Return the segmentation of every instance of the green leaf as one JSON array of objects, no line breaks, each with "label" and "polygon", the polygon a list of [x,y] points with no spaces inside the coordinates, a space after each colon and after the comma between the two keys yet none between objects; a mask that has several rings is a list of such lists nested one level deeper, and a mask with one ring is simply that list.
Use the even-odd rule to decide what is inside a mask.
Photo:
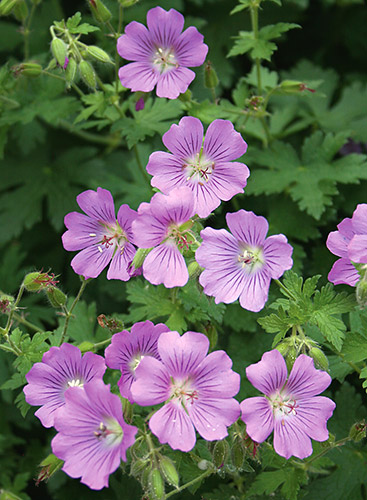
[{"label": "green leaf", "polygon": [[348,332],[345,339],[343,346],[342,353],[344,356],[344,360],[348,362],[352,362],[356,363],[367,359],[367,333]]},{"label": "green leaf", "polygon": [[80,12],[76,12],[76,14],[67,20],[66,25],[71,34],[87,34],[92,32],[99,31],[100,28],[97,27],[86,23],[79,24],[81,20],[81,14]]},{"label": "green leaf", "polygon": [[273,25],[268,25],[260,29],[259,33],[259,37],[265,40],[271,40],[279,37],[284,33],[292,29],[297,28],[301,28],[301,26],[297,24],[291,23],[285,23],[281,22]]},{"label": "green leaf", "polygon": [[276,471],[262,472],[258,475],[248,491],[248,495],[260,495],[265,494],[269,495],[274,492],[282,485],[281,492],[287,500],[296,500],[298,491],[299,491],[301,485],[307,483],[307,475],[305,471],[291,467],[285,467]]}]

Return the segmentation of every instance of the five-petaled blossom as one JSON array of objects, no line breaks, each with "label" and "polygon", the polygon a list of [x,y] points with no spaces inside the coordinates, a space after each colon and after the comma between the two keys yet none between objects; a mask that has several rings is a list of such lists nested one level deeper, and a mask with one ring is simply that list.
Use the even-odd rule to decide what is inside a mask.
[{"label": "five-petaled blossom", "polygon": [[313,361],[309,356],[302,354],[297,358],[287,380],[287,370],[286,363],[282,355],[275,349],[269,352],[264,353],[260,362],[249,366],[246,370],[247,377],[254,387],[263,393],[266,397],[254,397],[246,399],[241,403],[242,419],[246,424],[246,431],[251,438],[258,443],[263,442],[274,430],[274,448],[277,453],[289,460],[292,455],[302,459],[312,454],[312,446],[311,439],[318,441],[324,441],[328,439],[327,421],[332,415],[335,405],[331,399],[318,395],[330,385],[331,381],[330,375],[324,371],[315,369]]},{"label": "five-petaled blossom", "polygon": [[105,352],[106,363],[111,369],[120,369],[122,375],[118,383],[122,397],[128,398],[131,403],[134,403],[130,389],[132,382],[136,379],[135,374],[135,370],[145,356],[151,356],[160,360],[157,347],[157,341],[162,332],[166,332],[170,329],[162,323],[155,325],[150,321],[145,321],[136,323],[131,327],[131,332],[125,331],[119,332],[112,336],[111,343],[107,348]]},{"label": "five-petaled blossom", "polygon": [[202,244],[198,249],[195,256],[198,264],[205,269],[200,276],[199,280],[206,294],[215,297],[215,302],[231,303],[239,298],[240,304],[243,308],[256,312],[260,311],[264,306],[267,299],[271,279],[278,279],[284,272],[292,267],[293,262],[291,257],[293,249],[287,242],[287,238],[281,234],[266,237],[268,229],[268,223],[265,218],[243,210],[226,214],[226,220],[232,234],[223,229],[215,230],[209,227],[201,231]]},{"label": "five-petaled blossom", "polygon": [[194,193],[197,214],[201,217],[207,217],[213,210],[219,206],[221,200],[228,201],[235,195],[243,191],[249,175],[249,169],[242,163],[231,161],[238,158],[246,152],[247,145],[239,133],[235,131],[230,121],[218,119],[212,122],[208,127],[203,143],[203,126],[199,119],[192,117],[185,117],[180,120],[179,125],[172,125],[168,132],[163,135],[163,143],[173,153],[155,152],[150,155],[147,170],[153,177],[151,184],[167,194],[174,188],[180,186],[188,186]]},{"label": "five-petaled blossom", "polygon": [[353,214],[352,218],[346,218],[337,226],[338,230],[330,233],[326,243],[328,249],[335,255],[341,258],[336,261],[328,275],[329,281],[336,285],[339,284],[347,284],[351,286],[355,286],[360,278],[357,270],[352,262],[356,263],[367,264],[367,204],[359,204]]},{"label": "five-petaled blossom", "polygon": [[78,204],[85,214],[73,212],[66,215],[64,221],[68,229],[62,236],[63,247],[70,251],[82,250],[71,260],[71,265],[76,273],[87,278],[96,278],[111,261],[107,274],[107,279],[118,279],[124,281],[130,280],[129,267],[136,251],[133,245],[133,235],[131,229],[132,222],[138,214],[127,205],[121,205],[116,218],[113,198],[109,191],[99,187],[96,191],[88,190],[78,195],[77,200]]},{"label": "five-petaled blossom", "polygon": [[153,248],[144,260],[142,268],[144,277],[154,285],[163,284],[168,288],[183,286],[187,283],[189,275],[185,260],[181,252],[190,247],[191,237],[188,231],[190,224],[190,219],[195,213],[194,197],[192,191],[186,187],[173,189],[168,196],[157,192],[148,203],[142,203],[138,209],[138,216],[132,224],[135,244],[143,248]]},{"label": "five-petaled blossom", "polygon": [[81,477],[81,482],[93,489],[98,490],[108,486],[108,476],[119,467],[121,460],[126,461],[126,451],[135,441],[136,427],[126,424],[123,418],[121,402],[118,396],[111,393],[109,385],[105,385],[100,379],[86,384],[83,391],[74,387],[69,388],[65,394],[65,404],[55,417],[55,426],[58,432],[51,443],[53,453],[60,459],[65,461],[62,470],[73,478]]},{"label": "five-petaled blossom", "polygon": [[70,387],[75,387],[83,388],[84,384],[98,379],[102,380],[106,367],[104,358],[91,352],[87,352],[82,358],[80,349],[73,345],[65,343],[58,347],[53,347],[43,355],[42,362],[35,363],[31,369],[26,375],[28,383],[24,388],[25,398],[28,404],[35,406],[42,405],[34,414],[41,420],[43,427],[50,427],[54,425],[54,421],[57,411],[64,406],[65,402],[64,393]]},{"label": "five-petaled blossom", "polygon": [[189,27],[183,33],[184,17],[174,9],[167,11],[158,6],[147,12],[147,23],[148,29],[140,23],[133,21],[126,26],[125,33],[117,40],[117,51],[121,57],[132,62],[119,69],[119,77],[122,85],[134,91],[150,92],[157,85],[156,91],[158,96],[173,99],[177,98],[180,93],[184,93],[195,77],[195,73],[187,67],[198,67],[204,62],[208,49],[207,45],[203,43],[203,37],[195,27]]},{"label": "five-petaled blossom", "polygon": [[149,420],[149,427],[162,444],[167,443],[173,448],[186,452],[194,447],[196,441],[195,428],[206,441],[220,440],[227,436],[227,427],[233,424],[240,415],[239,403],[233,398],[239,390],[240,376],[231,370],[232,361],[224,351],[216,351],[207,355],[209,344],[208,338],[203,334],[195,332],[188,332],[181,336],[176,332],[163,332],[158,339],[158,350],[161,360],[150,357],[144,357],[135,371],[136,378],[131,387],[133,398],[136,403],[143,406],[165,403]]}]

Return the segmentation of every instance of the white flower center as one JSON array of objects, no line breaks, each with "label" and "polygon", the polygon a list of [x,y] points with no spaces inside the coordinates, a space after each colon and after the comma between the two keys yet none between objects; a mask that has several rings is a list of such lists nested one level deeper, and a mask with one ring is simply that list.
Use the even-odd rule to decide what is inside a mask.
[{"label": "white flower center", "polygon": [[263,266],[265,261],[264,258],[263,251],[262,247],[255,247],[248,245],[246,245],[238,256],[238,261],[241,265],[243,269],[247,270],[249,272],[253,272],[257,270]]},{"label": "white flower center", "polygon": [[80,378],[81,379],[77,378],[68,381],[67,384],[69,387],[83,387],[84,383],[84,381]]},{"label": "white flower center", "polygon": [[[112,225],[100,224],[103,226],[104,232],[101,240],[99,241],[97,246],[100,253],[103,253],[105,249],[107,249],[112,246],[118,247],[122,255],[124,251],[125,244],[128,240],[127,236],[116,220],[116,224]],[[94,232],[89,234],[90,238],[94,238],[97,236]]]},{"label": "white flower center", "polygon": [[176,58],[172,47],[169,48],[157,47],[153,55],[153,61],[152,59],[153,64],[160,72],[162,74],[173,69],[178,67],[177,59]]},{"label": "white flower center", "polygon": [[284,394],[280,391],[272,395],[268,398],[273,410],[273,414],[275,418],[281,418],[282,422],[282,425],[284,425],[284,417],[288,418],[286,417],[297,415],[297,411],[298,405],[296,400],[290,395]]},{"label": "white flower center", "polygon": [[198,399],[199,395],[198,391],[192,387],[192,379],[189,377],[183,380],[175,380],[171,378],[172,385],[171,386],[171,399],[176,399],[180,403],[185,409],[187,405],[193,405],[196,399]]},{"label": "white flower center", "polygon": [[210,177],[214,170],[215,166],[214,162],[206,158],[201,152],[196,154],[195,156],[191,158],[186,160],[182,167],[186,180],[195,183],[202,185],[210,180]]},{"label": "white flower center", "polygon": [[145,356],[140,353],[137,353],[130,362],[129,365],[130,368],[132,372],[135,372],[141,361]]},{"label": "white flower center", "polygon": [[110,446],[115,446],[121,443],[124,434],[122,429],[120,425],[114,418],[110,417],[106,417],[104,420],[100,422],[99,426],[93,434],[99,441],[103,441],[105,445]]}]

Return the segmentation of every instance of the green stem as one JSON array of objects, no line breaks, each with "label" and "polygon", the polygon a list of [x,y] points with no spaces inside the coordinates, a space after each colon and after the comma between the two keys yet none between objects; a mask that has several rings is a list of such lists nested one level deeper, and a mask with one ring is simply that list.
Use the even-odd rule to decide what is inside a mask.
[{"label": "green stem", "polygon": [[[251,21],[254,38],[256,40],[258,40],[258,7],[257,5],[253,5],[250,10],[251,12]],[[262,92],[261,71],[260,60],[259,58],[255,58],[256,69],[257,77],[257,84],[258,94],[259,96],[263,93]]]},{"label": "green stem", "polygon": [[32,7],[26,23],[24,27],[24,51],[25,61],[27,61],[29,57],[29,40],[30,28],[37,5],[36,3],[32,3]]},{"label": "green stem", "polygon": [[66,311],[65,316],[66,316],[64,326],[59,345],[61,345],[65,339],[70,319],[72,315],[72,312],[80,299],[87,284],[89,280],[87,280],[83,279],[81,286],[78,293],[73,302],[69,310],[65,308],[67,312]]},{"label": "green stem", "polygon": [[[115,89],[116,95],[118,95],[119,87],[119,78],[118,74],[119,68],[119,55],[116,49],[115,52]],[[120,4],[119,7],[119,12],[118,29],[116,35],[115,34],[116,39],[116,43],[121,33],[123,20],[123,8]]]},{"label": "green stem", "polygon": [[288,298],[290,298],[296,301],[297,300],[295,296],[290,292],[286,286],[277,279],[272,280],[277,283],[277,284],[285,293]]},{"label": "green stem", "polygon": [[34,324],[30,322],[24,318],[20,315],[16,313],[14,313],[13,316],[14,320],[24,325],[31,330],[32,330],[35,332],[39,332],[44,333],[44,331],[40,328]]},{"label": "green stem", "polygon": [[151,190],[151,188],[150,179],[147,173],[145,168],[143,166],[140,157],[138,149],[136,144],[135,143],[133,148],[137,164],[139,169],[148,185]]},{"label": "green stem", "polygon": [[204,473],[192,480],[176,489],[166,494],[166,499],[178,493],[192,485],[202,480],[212,474],[212,470],[208,468],[208,470],[204,472]]},{"label": "green stem", "polygon": [[[73,125],[65,120],[61,119],[58,121],[58,125],[62,128],[75,135],[89,142],[105,145],[111,147],[117,147],[116,138],[113,136],[106,136],[92,133],[81,130],[76,129]],[[118,141],[119,143],[119,138]]]},{"label": "green stem", "polygon": [[[42,73],[53,78],[55,78],[61,80],[65,82],[65,84],[68,83],[65,78],[47,71],[43,69]],[[80,97],[84,97],[85,95],[83,91],[74,83],[71,83],[72,88],[77,92]]]},{"label": "green stem", "polygon": [[94,344],[94,348],[96,349],[100,349],[99,348],[104,346],[105,345],[110,343],[111,342],[111,338],[105,340]]},{"label": "green stem", "polygon": [[262,125],[265,133],[266,139],[264,142],[265,147],[267,147],[269,143],[270,143],[272,139],[269,128],[264,117],[261,117],[259,118]]},{"label": "green stem", "polygon": [[342,446],[347,442],[351,440],[349,436],[333,443],[327,448],[309,460],[303,463],[307,466],[311,463],[320,458],[330,451],[331,450],[337,447]]},{"label": "green stem", "polygon": [[12,306],[10,313],[9,312],[7,323],[4,330],[4,335],[8,334],[10,330],[12,322],[12,319],[16,311],[18,305],[21,299],[25,289],[24,283],[22,283],[19,290],[17,297],[13,305]]}]

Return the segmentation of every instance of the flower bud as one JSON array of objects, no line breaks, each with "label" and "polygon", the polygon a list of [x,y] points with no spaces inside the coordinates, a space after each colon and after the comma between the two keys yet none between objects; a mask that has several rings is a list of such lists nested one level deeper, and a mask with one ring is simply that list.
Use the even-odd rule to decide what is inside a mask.
[{"label": "flower bud", "polygon": [[56,472],[61,468],[64,462],[51,453],[40,464],[41,470],[38,475],[36,482],[37,487],[41,481],[47,480]]},{"label": "flower bud", "polygon": [[210,351],[212,351],[215,347],[217,343],[218,337],[218,333],[216,327],[212,324],[208,324],[203,330],[203,332],[207,337],[210,343]]},{"label": "flower bud", "polygon": [[86,51],[88,55],[97,60],[104,63],[112,63],[110,56],[103,50],[97,46],[88,46]]},{"label": "flower bud", "polygon": [[51,50],[54,57],[61,68],[63,68],[67,57],[67,45],[59,38],[54,38],[51,43]]},{"label": "flower bud", "polygon": [[367,306],[367,282],[366,275],[357,283],[356,290],[356,299],[360,307],[363,308]]},{"label": "flower bud", "polygon": [[129,400],[125,398],[122,398],[122,407],[124,419],[127,423],[131,423],[133,418],[133,407]]},{"label": "flower bud", "polygon": [[134,461],[133,461],[130,468],[130,475],[138,479],[147,467],[148,464],[149,466],[149,461],[142,459],[138,459]]},{"label": "flower bud", "polygon": [[136,103],[135,106],[135,111],[138,111],[136,112],[143,110],[145,106],[145,102],[143,97],[140,97]]},{"label": "flower bud", "polygon": [[18,1],[19,0],[2,0],[0,3],[0,16],[6,16],[10,14],[16,5]]},{"label": "flower bud", "polygon": [[65,78],[69,85],[74,82],[75,78],[76,78],[77,68],[77,64],[74,58],[70,58],[68,62],[67,66],[65,70]]},{"label": "flower bud", "polygon": [[67,299],[67,297],[59,288],[55,287],[48,287],[50,288],[46,289],[46,294],[49,301],[53,308],[59,308],[63,307],[66,303]]},{"label": "flower bud", "polygon": [[88,61],[82,60],[79,64],[79,69],[81,77],[86,85],[93,89],[97,88],[96,87],[96,76],[94,70],[92,66]]},{"label": "flower bud", "polygon": [[13,10],[13,14],[18,21],[22,23],[24,23],[27,18],[29,13],[27,4],[25,0],[20,0],[22,1],[18,1]]},{"label": "flower bud", "polygon": [[179,95],[178,99],[179,99],[183,102],[187,103],[191,101],[192,99],[192,92],[188,89],[183,93]]},{"label": "flower bud", "polygon": [[34,77],[38,77],[42,72],[42,67],[40,64],[32,63],[23,63],[16,67],[15,72],[25,76],[33,78]]},{"label": "flower bud", "polygon": [[89,5],[93,15],[97,21],[104,23],[108,22],[111,19],[112,15],[108,8],[105,6],[101,0],[89,0]]},{"label": "flower bud", "polygon": [[219,82],[216,71],[214,69],[210,61],[209,61],[205,64],[204,73],[204,84],[206,88],[213,89],[217,86]]},{"label": "flower bud", "polygon": [[162,500],[165,498],[164,481],[160,472],[158,469],[153,469],[150,471],[148,485],[149,497],[153,500]]},{"label": "flower bud", "polygon": [[168,484],[169,484],[177,488],[178,488],[179,484],[179,476],[176,468],[172,460],[166,456],[160,456],[159,459],[159,466],[164,478]]},{"label": "flower bud", "polygon": [[132,6],[136,4],[140,0],[118,0],[119,4],[124,8],[127,8]]},{"label": "flower bud", "polygon": [[233,466],[237,469],[241,469],[244,461],[245,453],[244,447],[242,443],[239,439],[236,439],[233,444],[231,451],[231,459]]},{"label": "flower bud", "polygon": [[53,287],[59,282],[55,280],[55,276],[52,272],[51,274],[36,271],[38,272],[33,272],[26,275],[24,279],[23,284],[28,292],[38,292],[45,289],[48,289],[48,287]]},{"label": "flower bud", "polygon": [[283,81],[282,81],[277,89],[277,93],[285,94],[286,95],[291,95],[298,94],[303,91],[307,90],[313,93],[315,92],[315,90],[307,87],[304,83],[300,81],[289,80],[285,80]]},{"label": "flower bud", "polygon": [[287,338],[282,341],[275,347],[280,353],[284,358],[287,354],[290,348],[291,343],[291,339],[289,338]]},{"label": "flower bud", "polygon": [[82,343],[78,345],[78,347],[82,353],[88,352],[89,351],[93,351],[94,349],[94,345],[92,342],[88,341],[83,341]]},{"label": "flower bud", "polygon": [[214,447],[213,454],[213,462],[216,468],[222,468],[224,465],[228,457],[229,453],[229,446],[228,442],[224,439],[216,442]]},{"label": "flower bud", "polygon": [[349,437],[355,442],[358,442],[367,436],[366,435],[367,425],[365,420],[362,420],[362,421],[355,423],[351,428],[349,433]]},{"label": "flower bud", "polygon": [[132,262],[132,264],[135,268],[136,269],[140,268],[143,264],[144,261],[146,257],[152,249],[153,248],[146,249],[142,248],[138,248],[137,252],[136,253]]},{"label": "flower bud", "polygon": [[195,279],[196,278],[200,275],[203,270],[203,268],[195,261],[193,261],[188,264],[188,270],[189,276],[191,279]]},{"label": "flower bud", "polygon": [[325,371],[327,371],[329,367],[329,364],[328,359],[325,355],[322,350],[316,347],[312,347],[309,351],[309,356],[314,360],[316,368],[319,368]]},{"label": "flower bud", "polygon": [[293,346],[290,346],[290,347],[286,356],[285,357],[288,373],[290,373],[294,364],[295,360],[297,359],[298,353],[297,349]]}]

